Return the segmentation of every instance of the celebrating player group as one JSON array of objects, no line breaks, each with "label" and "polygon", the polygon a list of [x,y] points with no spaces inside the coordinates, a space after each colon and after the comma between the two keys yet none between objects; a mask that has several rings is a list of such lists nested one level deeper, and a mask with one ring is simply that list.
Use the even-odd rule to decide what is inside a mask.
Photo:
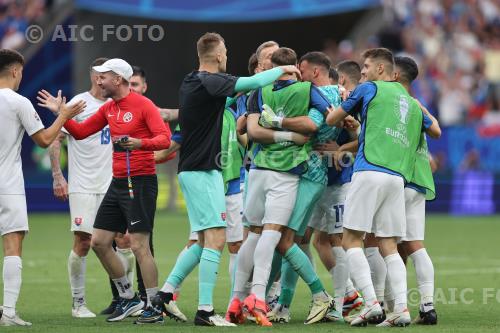
[{"label": "celebrating player group", "polygon": [[[101,311],[108,322],[117,322],[133,315],[135,324],[163,324],[165,316],[183,323],[188,320],[176,304],[184,279],[199,265],[199,295],[195,326],[237,326],[248,321],[264,327],[290,322],[291,306],[299,276],[311,291],[311,304],[304,325],[326,322],[345,323],[355,327],[373,324],[382,327],[437,324],[437,315],[433,305],[434,267],[424,245],[426,201],[435,197],[431,157],[427,148],[427,137],[437,139],[442,134],[437,120],[410,93],[410,85],[418,76],[418,66],[410,57],[396,57],[386,48],[365,49],[360,58],[336,63],[322,52],[308,52],[299,58],[295,51],[272,41],[263,42],[249,58],[249,77],[226,75],[227,51],[223,37],[216,33],[205,33],[196,43],[200,68],[186,75],[179,89],[179,109],[161,109],[144,96],[148,86],[145,71],[118,58],[96,58],[89,67],[90,89],[77,95],[68,102],[61,92],[39,91],[38,105],[58,116],[50,128],[45,128],[30,101],[17,93],[25,60],[17,51],[0,49],[0,114],[3,119],[0,134],[0,226],[4,251],[4,298],[0,326],[32,326],[17,315],[16,304],[21,287],[22,241],[29,228],[20,153],[24,131],[40,146],[49,149],[56,198],[69,200],[71,227],[75,239],[67,263],[72,298],[72,317],[91,318],[96,316],[85,304],[86,257],[92,248],[109,277],[112,297],[109,307]],[[163,285],[158,285],[158,272],[154,256],[153,235],[158,187],[155,164],[169,162],[179,153],[178,180],[186,202],[191,233]],[[228,244],[231,296],[226,309],[214,310],[213,299],[222,251]],[[413,321],[407,303],[406,258],[414,263],[421,302]],[[311,240],[333,283],[324,286],[311,260]],[[64,178],[59,161],[62,140],[67,140],[69,159],[68,181]],[[169,122],[179,123],[171,134]],[[138,293],[133,289],[136,270]],[[155,253],[159,257],[173,254]]]}]

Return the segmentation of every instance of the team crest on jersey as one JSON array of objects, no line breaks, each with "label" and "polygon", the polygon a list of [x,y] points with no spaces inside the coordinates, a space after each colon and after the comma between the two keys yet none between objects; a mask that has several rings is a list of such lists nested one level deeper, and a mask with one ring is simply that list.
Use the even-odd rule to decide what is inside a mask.
[{"label": "team crest on jersey", "polygon": [[131,112],[126,112],[123,116],[123,121],[128,123],[129,122],[133,119],[133,116]]},{"label": "team crest on jersey", "polygon": [[226,221],[226,213],[224,212],[222,213],[221,214],[221,219],[224,221]]},{"label": "team crest on jersey", "polygon": [[76,226],[80,226],[82,224],[83,220],[83,218],[79,217],[75,217],[74,222],[74,223]]}]

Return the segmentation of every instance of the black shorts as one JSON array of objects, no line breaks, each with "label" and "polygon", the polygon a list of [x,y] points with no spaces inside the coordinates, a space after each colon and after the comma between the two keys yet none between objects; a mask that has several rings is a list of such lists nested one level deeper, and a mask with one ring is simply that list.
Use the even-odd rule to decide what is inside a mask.
[{"label": "black shorts", "polygon": [[94,223],[94,228],[106,230],[114,232],[124,233],[128,230],[130,233],[139,232],[150,232],[153,230],[157,196],[158,192],[158,184],[156,175],[147,175],[145,176],[133,176],[132,179],[134,198],[130,198],[127,178],[113,178],[111,183],[99,208]]}]

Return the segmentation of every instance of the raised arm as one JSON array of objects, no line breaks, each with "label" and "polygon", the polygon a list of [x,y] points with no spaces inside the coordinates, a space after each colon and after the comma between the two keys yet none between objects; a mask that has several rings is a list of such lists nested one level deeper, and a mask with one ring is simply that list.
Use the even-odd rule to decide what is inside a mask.
[{"label": "raised arm", "polygon": [[265,86],[270,84],[276,80],[284,74],[295,74],[300,80],[300,72],[296,66],[289,65],[285,66],[276,67],[272,69],[261,72],[250,77],[239,77],[235,85],[235,92],[244,92],[257,89]]},{"label": "raised arm", "polygon": [[43,148],[47,148],[57,137],[60,131],[67,121],[83,111],[86,105],[84,101],[79,101],[71,105],[66,105],[64,98],[59,108],[59,115],[53,123],[49,128],[43,129],[30,136],[36,144]]}]

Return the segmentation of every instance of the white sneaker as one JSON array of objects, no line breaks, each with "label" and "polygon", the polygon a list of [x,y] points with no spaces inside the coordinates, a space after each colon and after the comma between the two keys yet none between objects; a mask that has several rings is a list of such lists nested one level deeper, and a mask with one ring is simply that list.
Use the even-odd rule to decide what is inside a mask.
[{"label": "white sneaker", "polygon": [[369,320],[377,316],[382,315],[383,312],[381,307],[379,303],[375,301],[375,303],[369,306],[365,305],[365,306],[361,312],[351,321],[350,325],[353,326],[366,326]]},{"label": "white sneaker", "polygon": [[388,314],[386,319],[381,323],[376,326],[378,327],[405,327],[411,324],[411,319],[410,314],[407,308],[402,312],[397,313],[395,312]]},{"label": "white sneaker", "polygon": [[166,311],[166,315],[171,318],[177,321],[185,322],[187,321],[187,317],[181,312],[177,305],[175,301],[170,301],[168,304],[164,302],[164,306]]},{"label": "white sneaker", "polygon": [[275,305],[271,311],[267,313],[267,317],[271,322],[278,323],[289,323],[290,319],[291,319],[290,312],[289,308],[285,306],[278,303],[278,304]]},{"label": "white sneaker", "polygon": [[212,326],[227,327],[236,327],[237,325],[233,323],[227,321],[221,316],[217,314],[214,315],[209,317],[209,320],[212,325]]},{"label": "white sneaker", "polygon": [[325,292],[327,297],[323,299],[313,299],[308,316],[304,323],[305,324],[312,324],[321,321],[326,315],[330,310],[334,308],[334,299],[329,295]]},{"label": "white sneaker", "polygon": [[81,304],[83,305],[78,305],[76,308],[72,308],[72,317],[77,318],[94,318],[97,316],[87,308],[85,304]]},{"label": "white sneaker", "polygon": [[3,314],[0,320],[0,326],[32,326],[32,323],[22,320],[16,313],[16,315],[12,317],[8,317],[7,315]]}]

